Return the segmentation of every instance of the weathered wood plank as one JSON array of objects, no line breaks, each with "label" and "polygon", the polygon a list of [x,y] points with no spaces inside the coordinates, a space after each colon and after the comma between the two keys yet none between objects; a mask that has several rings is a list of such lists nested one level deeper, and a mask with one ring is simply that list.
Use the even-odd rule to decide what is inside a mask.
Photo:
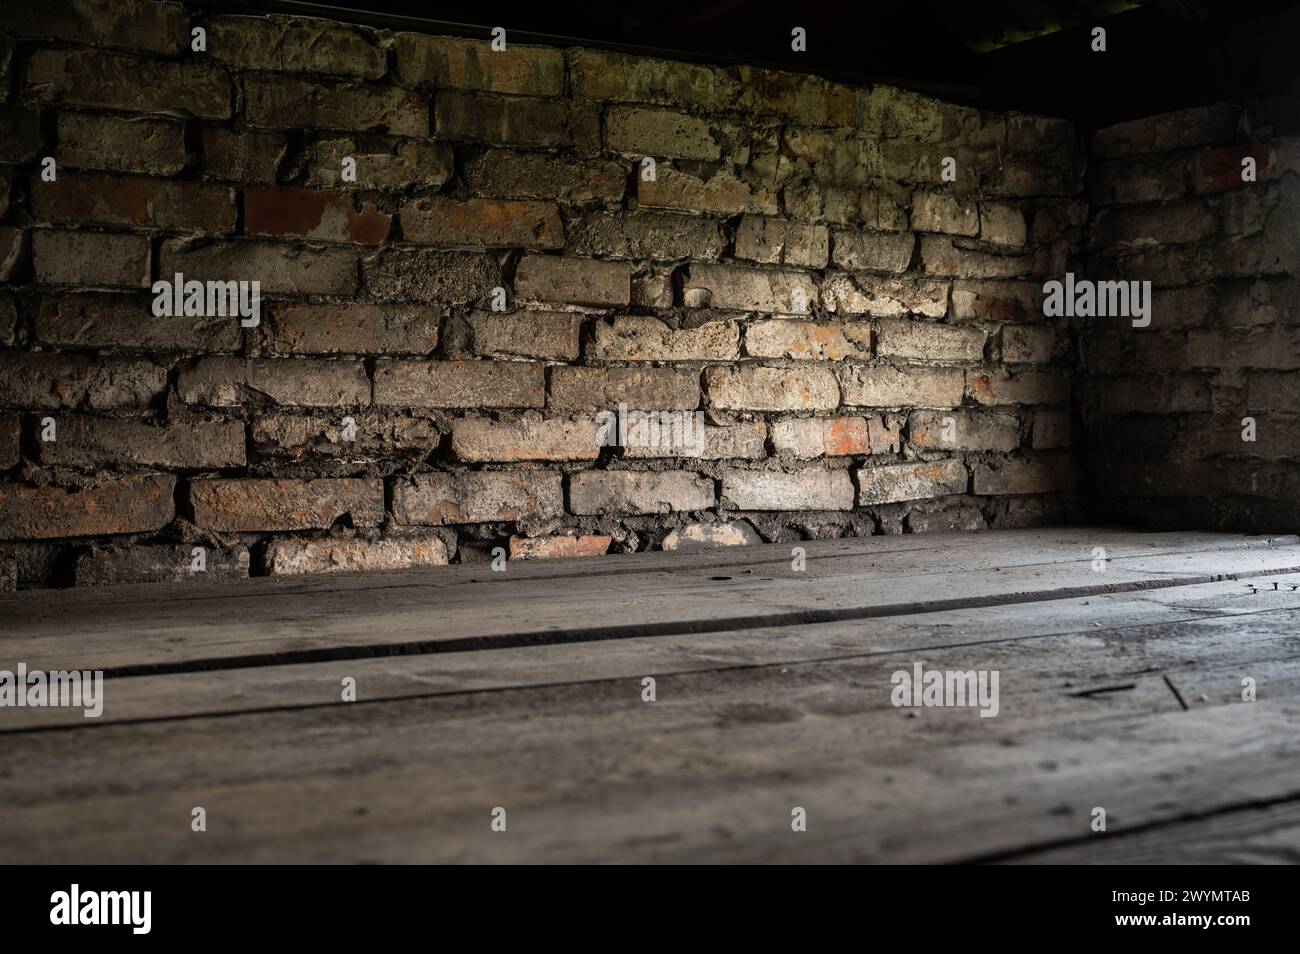
[{"label": "weathered wood plank", "polygon": [[[1154,626],[1221,619],[1229,629],[1239,615],[1270,614],[1247,631],[1272,640],[1291,628],[1300,633],[1300,601],[1290,585],[1300,586],[1300,575],[1278,577],[1284,588],[1253,593],[1239,582],[1222,582],[1137,593],[957,610],[911,616],[760,630],[749,630],[517,648],[492,652],[475,651],[246,668],[235,677],[225,670],[109,679],[104,712],[100,723],[339,703],[341,679],[353,677],[362,701],[622,678],[638,680],[646,675],[763,665],[1040,638],[1070,633],[1132,639],[1134,647],[1120,646],[1115,661],[1130,667],[1132,654],[1145,651],[1138,644]],[[0,732],[61,725],[88,725],[79,710],[48,708],[0,709]],[[1188,628],[1190,634],[1211,631],[1207,625]],[[1197,689],[1191,687],[1188,704],[1197,704]]]},{"label": "weathered wood plank", "polygon": [[935,554],[876,570],[880,557],[856,555],[814,564],[807,573],[694,579],[678,574],[649,574],[639,577],[600,577],[562,588],[549,579],[467,583],[457,587],[356,589],[288,594],[269,589],[234,596],[223,586],[204,587],[205,594],[174,603],[130,602],[111,607],[48,602],[17,617],[12,631],[0,639],[0,660],[25,660],[32,668],[163,669],[201,665],[219,667],[474,647],[712,631],[874,617],[1196,583],[1226,576],[1300,571],[1300,545],[1111,558],[1103,574],[1093,570],[1091,557],[1015,566],[934,571]]},{"label": "weathered wood plank", "polygon": [[[991,855],[1086,834],[1090,808],[1107,807],[1112,831],[1300,791],[1300,706],[1292,701],[1229,705],[1184,712],[1144,655],[1123,660],[1129,691],[1080,696],[1102,665],[1118,662],[1110,646],[1092,635],[1075,635],[1048,649],[1022,641],[927,652],[923,660],[933,668],[995,667],[1003,672],[1002,714],[985,720],[969,709],[900,710],[889,705],[889,673],[917,658],[911,651],[896,656],[685,674],[660,679],[656,704],[642,703],[636,681],[611,681],[361,705],[7,737],[12,754],[0,786],[10,840],[0,845],[0,860],[40,854],[51,859],[232,860],[743,860],[944,861]],[[1165,661],[1205,650],[1204,661],[1243,653],[1232,628],[1270,614],[1221,621],[1217,643],[1165,626]],[[1288,634],[1247,643],[1260,655],[1296,655]],[[513,818],[508,838],[488,833],[488,810],[505,805]],[[789,810],[803,805],[817,824],[796,838],[788,829]],[[209,832],[195,836],[186,825],[195,804],[209,810]],[[1272,668],[1300,668],[1295,658]],[[1252,663],[1266,677],[1270,663]]]}]

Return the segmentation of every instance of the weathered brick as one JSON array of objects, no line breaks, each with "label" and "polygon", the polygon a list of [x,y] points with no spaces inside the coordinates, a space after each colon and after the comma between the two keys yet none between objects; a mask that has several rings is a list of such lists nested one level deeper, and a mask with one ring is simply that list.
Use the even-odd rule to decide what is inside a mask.
[{"label": "weathered brick", "polygon": [[734,360],[738,355],[739,327],[732,321],[712,321],[693,328],[674,329],[656,317],[627,316],[614,318],[611,323],[597,322],[589,358],[613,361],[643,361]]},{"label": "weathered brick", "polygon": [[0,352],[0,406],[22,408],[84,408],[94,410],[107,410],[145,407],[166,388],[167,370],[149,361],[99,358],[48,352],[35,353]]},{"label": "weathered brick", "polygon": [[827,82],[818,77],[745,66],[740,66],[735,69],[746,87],[742,104],[763,113],[774,113],[801,124],[843,126],[854,124],[858,118],[859,106],[859,90],[854,87]]},{"label": "weathered brick", "polygon": [[1043,325],[1018,325],[1006,324],[1000,330],[1001,355],[1004,362],[1042,364],[1050,362],[1055,354],[1056,333],[1054,327]]},{"label": "weathered brick", "polygon": [[450,361],[380,360],[374,369],[374,403],[378,406],[464,408],[541,408],[545,401],[544,374],[541,363],[504,361]]},{"label": "weathered brick", "polygon": [[978,207],[973,201],[964,200],[948,192],[929,192],[919,191],[912,196],[911,224],[914,229],[921,232],[943,233],[967,236],[977,235],[980,230],[980,219]]},{"label": "weathered brick", "polygon": [[783,190],[784,206],[790,216],[804,221],[823,222],[845,226],[849,225],[860,226],[873,230],[896,231],[909,229],[908,215],[893,196],[885,195],[878,189],[837,185],[805,179],[787,184]]},{"label": "weathered brick", "polygon": [[195,525],[220,532],[248,532],[327,528],[342,520],[356,527],[380,525],[385,513],[383,480],[376,478],[322,478],[307,480],[241,478],[191,479],[187,491]]},{"label": "weathered brick", "polygon": [[435,97],[435,119],[437,135],[441,138],[456,140],[472,140],[502,145],[553,146],[570,145],[573,141],[568,104],[561,101],[527,98],[482,96],[447,91]]},{"label": "weathered brick", "polygon": [[22,429],[20,416],[15,415],[0,415],[0,470],[5,470],[17,464],[21,458],[21,439]]},{"label": "weathered brick", "polygon": [[361,361],[263,358],[251,359],[215,356],[201,359],[192,367],[182,369],[177,381],[177,395],[186,404],[219,407],[236,407],[271,403],[285,406],[308,407],[352,407],[370,404],[370,384]]},{"label": "weathered brick", "polygon": [[516,296],[525,301],[566,303],[578,305],[599,306],[605,305],[624,306],[630,304],[630,266],[624,262],[607,262],[591,259],[574,259],[551,256],[527,255],[518,263],[515,279]]},{"label": "weathered brick", "polygon": [[276,133],[256,130],[236,131],[215,127],[203,127],[201,134],[204,172],[216,178],[244,183],[275,183],[278,169],[285,156],[287,143],[283,136]]},{"label": "weathered brick", "polygon": [[26,84],[28,95],[39,102],[99,107],[132,112],[174,115],[179,111],[201,119],[225,120],[231,117],[232,93],[230,79],[224,70],[204,64],[149,60],[89,50],[40,49],[34,52],[28,62]]},{"label": "weathered brick", "polygon": [[1243,161],[1248,158],[1254,159],[1256,176],[1261,178],[1265,171],[1274,165],[1275,153],[1267,144],[1256,143],[1203,150],[1197,154],[1193,166],[1193,187],[1198,194],[1210,193],[1239,188],[1247,183],[1243,176],[1244,168]]},{"label": "weathered brick", "polygon": [[1013,415],[956,408],[942,411],[928,410],[912,411],[908,417],[908,436],[910,445],[918,451],[1012,451],[1020,446],[1020,430],[1019,419]]},{"label": "weathered brick", "polygon": [[904,279],[861,273],[834,272],[827,275],[822,284],[823,302],[828,311],[846,315],[870,315],[882,317],[900,317],[910,313],[932,318],[943,318],[947,311],[948,287],[946,282],[923,279]]},{"label": "weathered brick", "polygon": [[364,260],[362,270],[365,288],[376,297],[391,300],[463,304],[476,301],[486,302],[491,296],[493,288],[505,286],[500,264],[494,256],[486,254],[434,251],[386,250]]},{"label": "weathered brick", "polygon": [[400,216],[406,241],[422,244],[461,247],[511,247],[544,250],[564,247],[564,227],[555,204],[545,202],[483,199],[457,200],[437,196],[417,199],[403,205]]},{"label": "weathered brick", "polygon": [[599,457],[598,425],[594,419],[543,419],[539,417],[495,421],[487,418],[473,417],[459,420],[453,424],[452,449],[458,459],[468,462],[513,462],[534,460],[553,461],[591,461]]},{"label": "weathered brick", "polygon": [[984,242],[1018,248],[1024,246],[1027,236],[1027,228],[1024,214],[1017,206],[998,203],[980,203],[980,237]]},{"label": "weathered brick", "polygon": [[25,268],[27,260],[27,241],[25,232],[19,229],[0,226],[0,281],[8,282],[14,281]]},{"label": "weathered brick", "polygon": [[925,270],[929,274],[971,278],[1008,278],[1029,274],[1032,270],[1032,257],[1025,255],[996,255],[974,248],[961,247],[948,237],[937,235],[921,235],[921,255]]},{"label": "weathered brick", "polygon": [[724,253],[726,246],[720,222],[695,216],[647,212],[592,213],[570,221],[567,251],[579,255],[661,261],[684,259],[700,261],[717,260]]},{"label": "weathered brick", "polygon": [[996,466],[986,463],[977,463],[973,469],[973,492],[978,495],[998,495],[1046,493],[1068,489],[1071,484],[1072,472],[1072,463],[1069,457],[1058,456],[1030,459],[1006,459]]},{"label": "weathered brick", "polygon": [[265,571],[273,576],[344,572],[390,572],[420,567],[448,565],[449,559],[447,545],[440,537],[430,534],[377,539],[359,538],[275,538],[268,544],[264,559]]},{"label": "weathered brick", "polygon": [[207,53],[213,60],[244,70],[272,70],[327,74],[373,79],[383,76],[386,71],[386,54],[371,35],[351,26],[320,19],[275,16],[263,17],[228,16],[211,18],[207,23],[208,36]]},{"label": "weathered brick", "polygon": [[962,403],[964,381],[963,372],[955,368],[907,367],[847,365],[842,368],[840,376],[844,405],[866,407],[954,407]]},{"label": "weathered brick", "polygon": [[242,346],[242,335],[237,318],[228,317],[185,317],[157,318],[152,315],[152,299],[144,296],[117,294],[77,294],[51,298],[43,298],[35,315],[35,339],[42,344],[60,347],[118,349],[150,351],[234,352]]},{"label": "weathered brick", "polygon": [[460,471],[451,473],[429,473],[398,481],[393,488],[393,515],[398,523],[409,525],[430,525],[525,521],[557,517],[563,512],[563,495],[560,474],[541,471],[491,472],[473,472]]},{"label": "weathered brick", "polygon": [[623,457],[631,459],[650,459],[663,458],[713,460],[758,459],[765,456],[766,425],[761,421],[719,426],[703,425],[701,440],[699,431],[688,433],[685,429],[672,421],[660,422],[657,438],[650,432],[643,441],[634,440],[637,424],[634,418],[628,422],[628,444],[623,447]]},{"label": "weathered brick", "polygon": [[635,107],[614,107],[607,112],[605,118],[605,144],[610,149],[627,155],[706,160],[718,160],[721,155],[721,150],[711,131],[709,123],[702,119],[683,113],[670,110]]},{"label": "weathered brick", "polygon": [[523,537],[511,535],[509,542],[510,559],[543,559],[588,557],[605,555],[612,541],[612,537],[607,535],[551,535],[539,537]]},{"label": "weathered brick", "polygon": [[660,163],[653,180],[638,178],[638,204],[644,208],[658,208],[713,213],[727,215],[746,213],[777,215],[779,210],[776,192],[764,186],[753,185],[724,168],[715,172],[707,179],[702,179],[685,171]]},{"label": "weathered brick", "polygon": [[501,149],[491,149],[465,164],[465,180],[473,191],[487,196],[545,199],[559,199],[579,203],[595,200],[610,203],[621,201],[626,187],[627,170],[618,163],[606,160],[581,161],[549,154],[521,152]]},{"label": "weathered brick", "polygon": [[748,356],[763,358],[786,358],[820,360],[841,360],[845,358],[869,358],[872,352],[872,326],[865,322],[815,322],[804,320],[773,319],[756,321],[748,325],[745,332],[745,351]]},{"label": "weathered brick", "polygon": [[834,233],[833,264],[842,267],[867,269],[892,272],[906,272],[910,266],[915,246],[915,236],[909,232],[874,232],[836,229]]},{"label": "weathered brick", "polygon": [[967,372],[967,393],[976,403],[986,405],[1021,404],[1051,404],[1068,402],[1070,391],[1070,381],[1067,374],[1060,372],[1028,371],[1013,375],[1005,371],[990,372]]},{"label": "weathered brick", "polygon": [[158,426],[136,419],[99,418],[78,415],[56,417],[57,428],[55,440],[38,444],[42,464],[82,467],[125,464],[166,468],[218,468],[244,466],[244,426],[239,422],[193,421]]},{"label": "weathered brick", "polygon": [[1226,333],[1215,330],[1193,330],[1188,332],[1187,363],[1192,368],[1276,368],[1293,369],[1300,368],[1300,332],[1293,328],[1267,326],[1249,330]]},{"label": "weathered brick", "polygon": [[510,44],[503,50],[493,50],[489,39],[476,40],[451,37],[401,33],[396,38],[397,73],[403,83],[422,86],[544,96],[562,96],[564,84],[563,52],[551,48]]},{"label": "weathered brick", "polygon": [[[736,231],[735,254],[737,258],[747,259],[764,264],[784,264],[818,269],[824,268],[828,260],[829,240],[827,227],[819,225],[806,225],[791,221],[754,215],[745,215]],[[840,234],[836,235],[836,254],[840,254]],[[693,255],[697,260],[711,256]]]},{"label": "weathered brick", "polygon": [[166,176],[175,175],[185,167],[187,157],[182,126],[173,121],[136,117],[131,119],[86,113],[63,112],[58,115],[58,159],[60,164],[73,168],[143,173]]},{"label": "weathered brick", "polygon": [[1032,445],[1035,450],[1067,448],[1071,445],[1071,415],[1069,411],[1038,411],[1033,414],[1032,429]]},{"label": "weathered brick", "polygon": [[352,295],[357,289],[357,263],[355,251],[345,248],[324,248],[259,241],[232,241],[195,244],[183,238],[164,241],[160,251],[159,274],[167,276],[182,272],[186,279],[202,281],[259,280],[261,294],[291,294]]},{"label": "weathered brick", "polygon": [[722,474],[722,499],[735,509],[788,511],[811,510],[852,510],[854,503],[854,488],[847,471],[808,468],[790,473],[729,468]]},{"label": "weathered brick", "polygon": [[40,148],[40,133],[38,117],[36,113],[14,106],[0,106],[0,162],[21,163],[35,159]]},{"label": "weathered brick", "polygon": [[473,353],[486,357],[521,357],[542,360],[573,361],[579,356],[580,316],[570,313],[542,311],[526,311],[510,313],[479,311],[468,316],[467,321],[473,336]]},{"label": "weathered brick", "polygon": [[361,131],[376,130],[398,135],[422,137],[429,135],[429,113],[427,100],[420,94],[399,88],[367,85],[328,86],[287,76],[244,77],[245,116],[250,125],[271,128],[298,129],[309,127]]},{"label": "weathered brick", "polygon": [[582,471],[570,477],[569,500],[571,512],[580,515],[592,515],[604,513],[629,514],[656,514],[700,510],[712,508],[716,502],[713,481],[694,473],[673,471],[654,472],[606,471]]},{"label": "weathered brick", "polygon": [[42,229],[31,232],[33,266],[37,282],[44,284],[69,284],[95,286],[145,287],[149,285],[151,248],[147,236],[85,232],[59,231]]},{"label": "weathered brick", "polygon": [[0,483],[0,539],[29,540],[136,533],[156,531],[171,521],[175,512],[173,497],[175,478],[168,476],[143,476],[101,481],[79,490],[50,485],[34,487],[20,484]]},{"label": "weathered brick", "polygon": [[[373,136],[361,140],[354,138],[334,138],[319,140],[307,148],[307,184],[314,187],[334,189],[403,191],[413,186],[439,187],[449,180],[454,172],[453,153],[450,144],[408,139],[388,139],[377,143]],[[342,179],[343,160],[350,157],[355,160],[355,181]]]},{"label": "weathered brick", "polygon": [[329,241],[379,244],[386,240],[390,232],[391,217],[378,211],[371,202],[363,202],[358,210],[351,197],[340,194],[288,188],[249,188],[244,191],[245,232],[249,234],[297,237]]},{"label": "weathered brick", "polygon": [[776,368],[746,364],[733,367],[711,367],[706,369],[705,378],[712,405],[720,409],[762,411],[833,410],[839,405],[840,391],[833,372],[827,367],[814,366],[798,369]]},{"label": "weathered brick", "polygon": [[177,54],[187,43],[187,16],[182,4],[135,0],[49,0],[38,4],[13,4],[6,10],[3,28],[6,33],[23,38],[63,41],[88,45],[120,48],[162,54]]},{"label": "weathered brick", "polygon": [[283,412],[258,413],[253,419],[251,430],[252,445],[261,457],[296,461],[325,459],[359,461],[396,458],[422,458],[438,448],[442,436],[435,421],[427,417],[364,411],[348,414],[355,428],[348,428],[343,413],[332,416],[290,414]]},{"label": "weathered brick", "polygon": [[1176,376],[1135,375],[1122,377],[1106,378],[1099,389],[1099,408],[1102,415],[1137,413],[1150,414],[1204,412],[1212,409],[1212,396],[1208,378],[1203,375],[1184,374]]},{"label": "weathered brick", "polygon": [[195,570],[195,545],[187,544],[141,545],[92,549],[78,558],[75,569],[75,583],[78,587],[148,583],[214,583],[246,578],[249,574],[250,556],[247,546],[238,545],[228,549],[210,546],[202,546],[203,570]]},{"label": "weathered brick", "polygon": [[279,354],[430,354],[437,345],[440,309],[415,304],[323,303],[287,303],[273,305],[257,331],[261,349]]},{"label": "weathered brick", "polygon": [[687,307],[710,307],[735,310],[790,314],[808,314],[818,302],[818,289],[810,274],[795,271],[749,268],[736,266],[695,264],[690,266],[688,275],[683,282],[683,300]]},{"label": "weathered brick", "polygon": [[231,232],[237,223],[234,190],[217,184],[138,177],[121,177],[65,172],[54,183],[45,183],[34,177],[30,186],[33,217],[38,221],[59,224],[94,224],[123,225],[147,228],[202,230],[209,233]]},{"label": "weathered brick", "polygon": [[662,540],[661,549],[668,551],[680,551],[684,552],[726,546],[761,544],[764,540],[747,520],[736,520],[724,523],[691,523],[673,530]]},{"label": "weathered brick", "polygon": [[691,107],[722,108],[734,101],[741,91],[740,83],[723,68],[583,49],[574,49],[569,52],[572,81],[575,95],[581,98],[606,101],[658,103]]},{"label": "weathered brick", "polygon": [[1093,153],[1104,159],[1109,159],[1151,153],[1165,152],[1201,145],[1231,143],[1236,136],[1238,108],[1228,104],[1216,104],[1152,116],[1120,123],[1100,130],[1093,135]]},{"label": "weathered brick", "polygon": [[598,368],[555,366],[549,370],[547,408],[565,410],[613,410],[621,403],[638,410],[691,410],[698,407],[700,398],[700,376],[698,371],[680,368]]},{"label": "weathered brick", "polygon": [[858,506],[867,506],[924,499],[965,493],[967,488],[967,472],[963,463],[957,459],[865,467],[858,471],[857,477],[860,488]]},{"label": "weathered brick", "polygon": [[878,415],[873,415],[867,418],[871,450],[872,454],[900,453],[902,448],[901,422],[896,420],[892,422]]},{"label": "weathered brick", "polygon": [[833,456],[866,455],[872,452],[868,420],[863,417],[835,417],[831,418],[792,418],[772,422],[770,429],[773,446],[777,453],[788,453],[803,459]]},{"label": "weathered brick", "polygon": [[[1090,170],[1088,179],[1089,195],[1093,205],[1120,204],[1165,201],[1181,198],[1188,194],[1191,171],[1191,160],[1185,155],[1176,155],[1100,163]],[[1236,174],[1240,174],[1239,164]]]},{"label": "weathered brick", "polygon": [[1214,234],[1218,229],[1218,218],[1203,201],[1189,201],[1136,209],[1115,209],[1102,211],[1094,218],[1090,232],[1090,244],[1095,248],[1114,249],[1195,242]]},{"label": "weathered brick", "polygon": [[0,292],[0,346],[11,347],[17,339],[18,312],[15,300],[11,295]]},{"label": "weathered brick", "polygon": [[946,325],[912,319],[882,319],[876,323],[877,353],[880,357],[953,362],[973,362],[982,360],[987,335],[981,330],[969,327]]},{"label": "weathered brick", "polygon": [[957,282],[952,287],[953,318],[957,320],[969,320],[993,322],[1023,322],[1032,320],[1039,315],[1039,305],[1042,298],[1041,286],[1024,282]]}]

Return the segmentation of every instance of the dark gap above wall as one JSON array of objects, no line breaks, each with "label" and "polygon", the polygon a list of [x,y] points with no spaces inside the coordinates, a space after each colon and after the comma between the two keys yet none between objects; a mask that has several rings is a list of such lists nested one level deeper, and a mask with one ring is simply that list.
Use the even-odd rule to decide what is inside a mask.
[{"label": "dark gap above wall", "polygon": [[[478,36],[501,25],[519,42],[597,47],[714,64],[741,63],[814,73],[842,82],[894,84],[965,105],[1059,115],[1094,128],[1131,118],[1223,100],[1300,96],[1293,45],[1300,32],[1300,3],[1293,0],[1017,0],[913,0],[906,4],[838,0],[795,6],[775,0],[715,0],[711,2],[637,5],[603,2],[536,4],[427,3],[422,0],[318,0],[208,0],[205,6],[219,11],[300,13],[399,29]],[[806,53],[790,50],[790,29],[803,26],[809,37]],[[1107,52],[1093,53],[1090,34],[1095,25],[1107,28]]]}]

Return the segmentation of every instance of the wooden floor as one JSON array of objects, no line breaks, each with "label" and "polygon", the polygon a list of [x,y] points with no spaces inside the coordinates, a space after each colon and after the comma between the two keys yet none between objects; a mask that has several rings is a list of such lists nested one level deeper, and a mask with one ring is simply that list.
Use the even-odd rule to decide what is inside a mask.
[{"label": "wooden floor", "polygon": [[[806,542],[806,572],[792,571],[789,545],[512,564],[502,573],[480,564],[402,574],[22,593],[0,599],[0,669],[104,669],[106,709],[97,721],[74,709],[0,708],[0,862],[1300,862],[1300,539],[1057,528],[1051,530]],[[998,670],[1001,712],[989,719],[970,708],[895,708],[890,675],[918,663],[937,670]],[[1106,808],[1107,832],[1090,831],[1093,808]],[[358,702],[341,702],[341,681],[355,678]],[[791,831],[792,808],[806,809],[807,831]],[[191,831],[193,808],[206,809],[207,831]],[[506,808],[506,832],[491,830],[493,808]],[[1256,680],[1258,701],[1242,702],[1244,677]],[[646,676],[656,679],[656,702],[641,700]],[[1094,570],[1094,547],[1106,549],[1105,571]]]}]

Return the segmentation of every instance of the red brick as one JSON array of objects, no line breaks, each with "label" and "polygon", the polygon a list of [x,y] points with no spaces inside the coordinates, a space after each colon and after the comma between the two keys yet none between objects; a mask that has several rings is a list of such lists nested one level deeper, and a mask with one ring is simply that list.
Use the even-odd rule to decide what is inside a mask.
[{"label": "red brick", "polygon": [[544,250],[561,248],[564,244],[564,229],[556,205],[546,202],[476,199],[460,201],[438,196],[413,200],[402,207],[401,216],[404,238],[411,243],[469,248],[478,247],[519,248]]},{"label": "red brick", "polygon": [[193,479],[189,485],[189,501],[197,526],[221,532],[247,532],[328,528],[340,520],[349,520],[353,527],[376,526],[382,522],[385,510],[383,481],[377,478],[322,478],[310,480],[276,479]]},{"label": "red brick", "polygon": [[411,537],[404,536],[378,539],[356,538],[275,538],[268,545],[264,559],[265,570],[272,576],[343,572],[399,571],[419,567],[448,565],[448,547],[442,539],[431,534]]},{"label": "red brick", "polygon": [[187,229],[215,233],[231,232],[237,222],[234,191],[218,184],[184,181],[180,182],[146,177],[119,177],[65,172],[54,182],[44,182],[33,176],[30,186],[33,216],[37,221],[59,224],[103,224],[165,229]]},{"label": "red brick", "polygon": [[563,303],[592,306],[625,306],[630,303],[631,281],[631,266],[625,262],[607,262],[590,259],[575,259],[549,256],[527,255],[519,262],[515,278],[515,290],[519,298],[526,301]]},{"label": "red brick", "polygon": [[521,521],[557,517],[563,510],[561,476],[557,473],[537,471],[513,472],[478,472],[461,471],[453,473],[431,473],[400,480],[393,487],[393,514],[398,523],[410,525],[431,525]]},{"label": "red brick", "polygon": [[510,552],[510,559],[542,559],[588,557],[605,555],[612,541],[612,537],[607,535],[558,535],[538,537],[521,537],[512,535],[509,540]]},{"label": "red brick", "polygon": [[150,275],[151,246],[148,237],[139,235],[62,231],[42,229],[31,232],[33,265],[37,282],[44,284],[61,284],[95,286],[148,287]]},{"label": "red brick", "polygon": [[770,429],[773,446],[777,453],[788,452],[801,459],[811,459],[826,456],[866,455],[872,453],[868,420],[863,417],[836,417],[832,418],[791,418],[771,422]]},{"label": "red brick", "polygon": [[451,447],[458,459],[468,462],[513,462],[534,460],[551,461],[591,461],[599,457],[598,426],[594,418],[573,420],[526,418],[515,420],[493,420],[477,416],[454,421]]},{"label": "red brick", "polygon": [[1233,189],[1250,184],[1243,180],[1243,160],[1249,157],[1255,160],[1257,181],[1263,180],[1263,171],[1273,163],[1274,151],[1266,144],[1257,143],[1204,150],[1198,154],[1193,165],[1195,190],[1199,193],[1209,193]]},{"label": "red brick", "polygon": [[[26,84],[28,95],[40,102],[100,107],[130,112],[174,115],[180,111],[201,119],[228,120],[232,110],[232,91],[229,77],[224,70],[206,64],[150,60],[89,50],[40,49],[33,52],[28,62]],[[307,120],[294,126],[308,125]]]},{"label": "red brick", "polygon": [[0,483],[0,540],[30,540],[150,532],[158,530],[170,522],[174,515],[173,495],[175,479],[169,476],[147,476],[101,481],[81,489]]},{"label": "red brick", "polygon": [[386,240],[390,232],[391,217],[377,211],[372,203],[364,202],[358,212],[351,196],[297,189],[271,189],[251,188],[244,191],[245,229],[246,233],[273,236],[290,236],[331,241],[379,244]]},{"label": "red brick", "polygon": [[437,345],[441,310],[413,304],[327,303],[293,303],[272,306],[257,332],[261,349],[278,354],[430,354]]},{"label": "red brick", "polygon": [[541,364],[533,362],[481,361],[410,361],[380,360],[374,370],[374,402],[377,406],[467,408],[541,408],[545,402],[544,372]]}]

